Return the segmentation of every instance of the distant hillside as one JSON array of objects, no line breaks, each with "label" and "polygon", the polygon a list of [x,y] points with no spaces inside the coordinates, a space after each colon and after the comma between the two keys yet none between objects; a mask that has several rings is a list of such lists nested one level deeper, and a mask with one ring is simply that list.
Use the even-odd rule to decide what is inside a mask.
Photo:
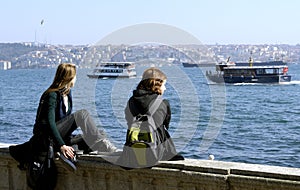
[{"label": "distant hillside", "polygon": [[36,46],[32,46],[19,43],[0,43],[0,60],[3,60],[12,61],[12,59],[28,53],[32,51],[41,50],[41,47]]}]

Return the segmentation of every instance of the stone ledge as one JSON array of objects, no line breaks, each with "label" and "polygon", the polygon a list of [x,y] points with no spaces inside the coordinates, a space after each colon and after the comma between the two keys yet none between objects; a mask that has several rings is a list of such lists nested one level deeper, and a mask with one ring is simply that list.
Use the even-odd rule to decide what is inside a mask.
[{"label": "stone ledge", "polygon": [[[294,168],[271,166],[230,162],[189,159],[182,161],[165,161],[161,162],[156,166],[150,169],[139,169],[125,170],[118,166],[110,163],[118,158],[118,154],[108,155],[110,154],[103,154],[101,155],[83,155],[78,158],[78,170],[74,173],[69,172],[63,168],[60,162],[57,163],[58,169],[58,184],[57,189],[70,189],[74,190],[89,189],[117,189],[128,189],[132,190],[139,189],[193,189],[216,190],[254,190],[276,189],[293,190],[300,189],[300,168]],[[4,146],[0,145],[0,174],[3,180],[0,181],[0,189],[26,189],[26,180],[24,171],[20,171],[17,167],[17,162],[10,156],[7,148],[9,145]]]}]

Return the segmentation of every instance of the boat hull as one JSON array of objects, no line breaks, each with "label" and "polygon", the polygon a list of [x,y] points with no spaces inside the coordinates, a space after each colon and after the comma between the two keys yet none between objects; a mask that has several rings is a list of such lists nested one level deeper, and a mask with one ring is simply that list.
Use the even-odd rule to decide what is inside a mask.
[{"label": "boat hull", "polygon": [[216,65],[213,63],[190,63],[182,62],[182,66],[185,67],[189,68],[198,67],[212,67]]},{"label": "boat hull", "polygon": [[135,75],[116,75],[104,74],[98,75],[92,74],[88,74],[86,75],[90,78],[132,78],[137,76]]},{"label": "boat hull", "polygon": [[258,77],[260,76],[254,77],[232,76],[225,76],[213,74],[211,75],[210,76],[208,73],[207,78],[213,82],[218,83],[279,83],[290,82],[291,80],[291,76],[289,75],[282,75],[270,76],[266,76]]}]

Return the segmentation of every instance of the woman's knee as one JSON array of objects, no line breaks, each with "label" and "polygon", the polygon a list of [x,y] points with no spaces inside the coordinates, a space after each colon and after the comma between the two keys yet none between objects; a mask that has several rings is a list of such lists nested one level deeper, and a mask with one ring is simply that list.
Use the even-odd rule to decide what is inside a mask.
[{"label": "woman's knee", "polygon": [[89,115],[89,113],[86,109],[82,109],[78,111],[80,112],[84,115]]},{"label": "woman's knee", "polygon": [[88,111],[86,109],[83,109],[79,110],[75,112],[76,118],[81,117],[82,118],[86,118],[90,115]]}]

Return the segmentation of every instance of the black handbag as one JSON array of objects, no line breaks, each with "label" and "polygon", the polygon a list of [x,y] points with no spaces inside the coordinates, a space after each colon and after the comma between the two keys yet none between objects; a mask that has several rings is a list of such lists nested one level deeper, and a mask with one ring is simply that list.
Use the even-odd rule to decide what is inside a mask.
[{"label": "black handbag", "polygon": [[32,160],[29,162],[27,168],[26,173],[26,177],[28,186],[34,189],[34,188],[38,187],[45,175],[47,164],[47,158],[46,160],[47,155],[45,151],[44,153],[46,154],[44,156],[41,152],[40,155],[33,156]]},{"label": "black handbag", "polygon": [[54,189],[56,184],[57,175],[55,174],[57,173],[55,165],[53,159],[54,152],[53,151],[53,143],[50,141],[49,149],[48,152],[40,152],[37,154],[33,155],[32,159],[28,162],[28,164],[26,172],[27,185],[33,189]]}]

